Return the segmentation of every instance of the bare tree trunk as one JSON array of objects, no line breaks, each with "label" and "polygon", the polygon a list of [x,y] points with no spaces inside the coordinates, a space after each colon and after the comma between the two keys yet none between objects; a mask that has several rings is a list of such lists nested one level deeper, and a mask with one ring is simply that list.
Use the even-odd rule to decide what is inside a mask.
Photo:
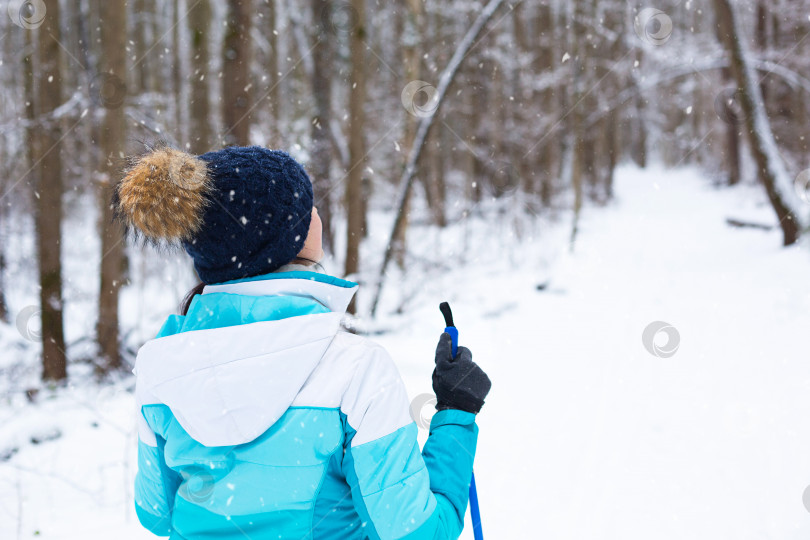
[{"label": "bare tree trunk", "polygon": [[[60,121],[53,121],[50,126],[37,129],[34,157],[34,166],[36,173],[34,206],[40,287],[40,295],[43,380],[60,381],[67,378],[65,345],[63,325],[62,271],[60,254],[61,244],[62,202],[63,185],[62,172],[62,147],[63,127]],[[39,63],[35,80],[35,112],[40,118],[53,112],[62,102],[62,89],[60,7],[57,1],[48,6],[44,22],[37,31]]]},{"label": "bare tree trunk", "polygon": [[[583,199],[583,168],[582,157],[584,142],[581,134],[576,126],[581,122],[574,120],[574,129],[572,154],[571,181],[571,185],[574,192],[573,213],[572,226],[569,245],[573,253],[578,231],[579,222]],[[575,117],[577,112],[573,112]]]},{"label": "bare tree trunk", "polygon": [[609,139],[607,142],[608,162],[605,180],[605,196],[607,202],[614,198],[614,191],[613,191],[615,171],[618,160],[618,155],[620,151],[619,140],[619,136],[617,128],[617,114],[615,110],[609,113],[607,120],[606,135]]},{"label": "bare tree trunk", "polygon": [[[268,4],[267,15],[267,20],[268,40],[270,48],[267,59],[267,70],[269,77],[269,88],[266,99],[268,100],[271,114],[270,139],[275,147],[282,146],[282,137],[280,133],[281,120],[280,111],[281,107],[280,98],[279,55],[279,40],[276,28],[277,13],[275,0],[266,0]],[[318,16],[322,12],[318,12],[313,15]],[[326,231],[326,222],[324,222],[324,231]],[[324,129],[329,130],[328,123]]]},{"label": "bare tree trunk", "polygon": [[254,12],[251,0],[228,0],[223,47],[222,90],[222,101],[223,131],[221,142],[224,146],[231,145],[246,146],[250,144],[249,139],[251,120],[251,80],[250,76],[251,56],[251,23]]},{"label": "bare tree trunk", "polygon": [[[151,0],[134,0],[132,4],[132,21],[134,57],[137,63],[133,67],[134,73],[135,89],[137,93],[150,92],[154,90],[154,70],[150,56],[150,48],[155,38],[152,31],[154,14],[154,5]],[[98,3],[97,9],[101,10],[102,1]]]},{"label": "bare tree trunk", "polygon": [[489,82],[488,74],[492,72],[492,61],[484,58],[478,65],[472,77],[474,81],[473,86],[473,110],[480,111],[473,119],[473,129],[474,141],[473,146],[475,159],[472,178],[473,184],[472,196],[474,203],[479,203],[483,198],[483,186],[489,184],[488,175],[490,171],[485,162],[491,146],[492,135],[486,120],[486,116],[491,100],[492,87]]},{"label": "bare tree trunk", "polygon": [[[587,186],[587,196],[591,202],[595,200],[597,189],[599,173],[598,168],[600,164],[599,159],[602,155],[602,149],[599,145],[596,136],[603,127],[604,119],[602,119],[594,126],[593,130],[585,130],[579,127],[579,131],[583,144],[580,155],[582,162],[582,170],[584,174],[584,182]],[[580,106],[591,111],[590,103],[592,101],[586,98],[580,104]],[[584,121],[581,117],[577,120],[581,123]]]},{"label": "bare tree trunk", "polygon": [[[734,116],[735,112],[731,110],[730,104],[725,102],[720,105],[726,108],[722,116],[725,124],[726,152],[725,159],[728,170],[727,185],[735,185],[739,183],[741,179],[740,156],[740,127]],[[733,78],[730,67],[720,69],[720,76],[725,85],[732,82]],[[720,25],[715,28],[716,37],[722,44],[723,40]],[[762,29],[757,25],[758,32]]]},{"label": "bare tree trunk", "polygon": [[174,113],[174,133],[178,141],[183,141],[184,145],[187,140],[183,120],[183,108],[182,104],[184,104],[182,84],[183,66],[181,58],[181,53],[184,45],[181,41],[180,36],[180,10],[183,4],[182,0],[173,0],[171,7],[172,16],[171,37],[172,46],[171,55],[172,62],[171,71],[173,98],[172,102]]},{"label": "bare tree trunk", "polygon": [[[124,246],[122,229],[113,220],[111,202],[113,179],[118,175],[123,159],[126,127],[123,102],[107,103],[101,133],[101,143],[103,158],[100,168],[99,204],[100,210],[101,252],[100,285],[97,328],[97,339],[100,357],[98,367],[102,373],[121,368],[119,340],[119,292],[124,280]],[[126,28],[126,0],[105,0],[100,6],[101,53],[99,57],[100,72],[124,81],[127,75]]]},{"label": "bare tree trunk", "polygon": [[428,162],[429,162],[430,177],[431,177],[429,184],[433,190],[433,197],[434,201],[432,206],[434,221],[438,226],[443,228],[447,226],[446,207],[446,185],[444,176],[445,164],[445,156],[441,147],[434,143],[430,149]]},{"label": "bare tree trunk", "polygon": [[[573,138],[571,178],[571,184],[574,192],[573,217],[569,248],[573,253],[578,231],[579,221],[583,200],[583,178],[585,139],[585,133],[583,127],[583,95],[584,77],[587,72],[585,53],[587,47],[576,39],[572,39],[574,51],[572,65],[573,106],[571,127]],[[570,22],[569,27],[575,33],[579,26],[584,23],[585,16],[584,9],[585,0],[576,0],[573,9],[573,18]]]},{"label": "bare tree trunk", "polygon": [[[554,181],[558,176],[560,159],[559,152],[558,137],[552,136],[543,141],[538,157],[535,162],[534,173],[540,175],[540,195],[541,203],[545,208],[551,205],[553,195]],[[541,45],[535,56],[534,68],[536,73],[541,73],[553,67],[554,63],[554,43],[555,27],[552,9],[549,1],[543,1],[538,7],[537,23],[540,37],[538,41]],[[541,91],[540,101],[542,109],[550,115],[557,101],[555,97],[555,88],[550,87]]]},{"label": "bare tree trunk", "polygon": [[487,81],[488,91],[490,98],[482,118],[485,123],[490,134],[489,142],[487,146],[486,177],[491,191],[497,199],[502,197],[505,191],[505,178],[504,171],[499,170],[499,159],[504,153],[505,122],[504,113],[504,74],[498,62],[492,62],[491,78]]},{"label": "bare tree trunk", "polygon": [[[364,234],[363,227],[365,219],[363,215],[364,205],[362,199],[364,166],[366,150],[364,131],[365,127],[365,118],[364,105],[366,92],[365,85],[365,68],[366,26],[365,0],[352,0],[352,7],[357,18],[357,23],[350,36],[351,73],[349,83],[349,138],[350,166],[346,190],[347,230],[347,242],[345,264],[345,275],[355,275],[359,270],[359,247]],[[349,307],[349,313],[356,313],[356,304],[354,299]]]},{"label": "bare tree trunk", "polygon": [[[525,140],[517,139],[510,129],[509,138],[509,159],[520,181],[516,188],[525,194],[521,199],[526,210],[533,213],[538,210],[535,196],[537,192],[534,172],[531,166],[531,162],[537,159],[534,156],[527,158],[525,153],[528,145]],[[510,125],[519,125],[523,114],[531,105],[534,92],[529,85],[524,84],[521,79],[521,69],[512,68],[510,72],[510,84],[512,88],[510,96],[520,96],[516,106],[508,107]],[[531,28],[532,18],[527,15],[524,4],[517,4],[513,11],[513,30],[520,55],[529,57],[533,54],[531,41],[528,36],[527,27]]]},{"label": "bare tree trunk", "polygon": [[[429,152],[425,161],[424,174],[420,177],[423,179],[427,202],[434,223],[443,228],[446,224],[445,207],[444,152],[452,151],[453,143],[448,143],[446,139],[449,134],[448,130],[434,130],[429,138]],[[416,13],[416,26],[414,30],[418,39],[417,45],[424,47],[424,40],[423,33],[424,19],[422,3],[412,0],[408,0],[412,4],[410,11]],[[435,17],[433,43],[445,43],[447,39],[445,19],[445,11],[437,10]],[[421,77],[421,60],[417,52],[412,62],[417,77]]]},{"label": "bare tree trunk", "polygon": [[6,221],[6,205],[0,205],[0,322],[9,323],[9,317],[8,308],[4,292],[5,288],[6,264],[3,246],[4,245],[3,238],[4,238],[3,231]]},{"label": "bare tree trunk", "polygon": [[726,138],[727,160],[729,171],[727,183],[731,186],[738,184],[741,179],[740,156],[740,146],[739,127],[733,122],[729,122],[726,127]]},{"label": "bare tree trunk", "polygon": [[[22,74],[24,102],[24,117],[29,123],[29,127],[25,128],[24,135],[26,143],[23,162],[26,169],[31,169],[34,161],[32,151],[34,139],[34,131],[30,126],[35,117],[34,109],[33,56],[32,32],[24,32],[22,37],[24,50],[22,69]],[[9,206],[0,202],[0,322],[10,322],[8,306],[5,294],[6,268],[5,250],[6,242],[3,233],[8,222]],[[7,193],[8,177],[3,175],[0,179],[0,192],[4,197]],[[9,54],[17,44],[8,39],[3,54]],[[10,153],[3,147],[2,158],[5,162],[11,162]],[[35,171],[29,171],[29,182],[36,178]]]},{"label": "bare tree trunk", "polygon": [[745,125],[754,159],[757,165],[760,179],[764,185],[771,203],[779,220],[779,224],[782,229],[784,245],[791,245],[797,241],[804,225],[800,211],[791,197],[793,193],[785,166],[779,155],[776,141],[773,135],[756,75],[747,58],[735,12],[728,0],[713,0],[720,34],[731,60],[731,68],[739,89],[740,102],[745,118]]},{"label": "bare tree trunk", "polygon": [[[764,51],[768,48],[768,24],[770,20],[770,15],[765,0],[758,0],[756,7],[755,41],[759,50]],[[768,95],[767,77],[760,81],[761,92],[762,92],[763,103],[767,103]]]},{"label": "bare tree trunk", "polygon": [[[402,46],[403,54],[404,76],[402,87],[420,79],[420,40],[415,39],[424,25],[424,19],[421,0],[406,0],[407,7],[404,32],[409,38]],[[400,269],[405,269],[405,257],[407,249],[407,232],[409,220],[411,201],[409,196],[402,211],[403,215],[402,225],[397,232],[393,247],[395,260]],[[403,156],[407,156],[412,148],[417,126],[417,116],[406,112],[404,137],[402,147]],[[428,182],[423,181],[428,198],[430,197]],[[420,95],[413,95],[415,101],[419,99]],[[423,179],[427,175],[423,173],[419,177]]]},{"label": "bare tree trunk", "polygon": [[[629,120],[635,135],[633,138],[634,143],[631,154],[632,158],[639,167],[646,168],[647,164],[647,134],[644,119],[645,102],[642,88],[637,79],[634,79],[634,83],[638,86],[635,101],[636,118]],[[637,65],[641,66],[643,59],[643,54],[641,49],[637,49],[636,58]]]},{"label": "bare tree trunk", "polygon": [[[331,33],[321,24],[314,24],[313,47],[311,52],[313,59],[312,87],[315,109],[310,128],[311,140],[311,154],[310,167],[318,210],[323,226],[323,246],[325,251],[333,253],[333,238],[332,213],[330,198],[332,183],[331,175],[332,151],[330,128],[332,119],[331,110],[332,78],[332,46]],[[316,18],[330,7],[328,0],[311,0],[312,11]]]},{"label": "bare tree trunk", "polygon": [[210,26],[211,20],[211,9],[209,0],[192,0],[192,6],[188,14],[191,48],[190,107],[190,148],[193,153],[200,154],[211,150],[213,142],[210,114],[211,114],[209,76],[209,54],[208,43],[211,38]]},{"label": "bare tree trunk", "polygon": [[[602,143],[606,161],[604,167],[603,184],[603,192],[604,202],[609,202],[614,196],[613,188],[615,171],[621,149],[618,125],[618,112],[613,108],[604,120],[603,142]],[[606,28],[617,36],[624,35],[627,30],[626,21],[621,10],[612,10],[608,8],[604,14]],[[621,58],[625,50],[625,40],[616,37],[609,47],[609,57],[614,58]],[[607,90],[612,93],[618,93],[624,85],[623,77],[616,73],[612,73],[611,84]]]}]

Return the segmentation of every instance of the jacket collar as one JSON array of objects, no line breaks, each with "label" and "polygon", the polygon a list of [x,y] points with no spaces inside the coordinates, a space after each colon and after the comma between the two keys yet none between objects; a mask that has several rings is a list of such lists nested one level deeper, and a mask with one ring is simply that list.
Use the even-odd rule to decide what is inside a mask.
[{"label": "jacket collar", "polygon": [[251,296],[295,296],[314,299],[331,311],[341,313],[345,312],[358,287],[355,283],[312,271],[291,270],[293,271],[276,272],[260,276],[227,282],[220,284],[206,285],[202,294],[219,293],[237,294]]}]

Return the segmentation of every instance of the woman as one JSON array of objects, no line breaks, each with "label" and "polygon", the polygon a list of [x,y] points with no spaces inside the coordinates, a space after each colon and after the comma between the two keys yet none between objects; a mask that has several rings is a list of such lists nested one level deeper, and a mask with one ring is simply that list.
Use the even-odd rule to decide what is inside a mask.
[{"label": "woman", "polygon": [[139,432],[139,468],[135,482],[136,511],[141,523],[153,533],[175,539],[333,539],[457,539],[462,529],[477,438],[475,421],[491,383],[464,347],[452,358],[450,336],[440,336],[433,381],[438,403],[426,445],[421,453],[404,385],[387,351],[365,338],[339,331],[341,319],[358,285],[314,270],[322,256],[321,226],[307,173],[288,153],[255,147],[232,147],[198,156],[161,146],[136,160],[116,188],[114,202],[117,217],[130,231],[152,243],[183,246],[203,283],[191,293],[181,315],[170,315],[157,336],[140,349],[135,366]]}]

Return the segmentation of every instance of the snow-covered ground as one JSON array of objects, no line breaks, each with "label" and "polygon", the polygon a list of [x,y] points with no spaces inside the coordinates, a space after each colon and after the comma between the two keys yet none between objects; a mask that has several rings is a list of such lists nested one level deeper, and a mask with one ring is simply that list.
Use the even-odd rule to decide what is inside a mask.
[{"label": "snow-covered ground", "polygon": [[[413,399],[430,390],[433,348],[443,325],[437,306],[442,299],[451,301],[461,340],[491,377],[494,388],[479,418],[480,436],[476,468],[484,531],[489,539],[656,539],[802,540],[810,536],[810,515],[802,504],[802,493],[810,482],[810,368],[806,338],[810,324],[810,255],[805,247],[781,248],[779,230],[732,229],[725,224],[726,216],[773,224],[775,220],[757,186],[717,190],[693,170],[618,170],[615,203],[605,208],[586,208],[574,252],[567,250],[567,225],[488,225],[472,220],[443,232],[427,230],[410,233],[427,259],[400,281],[392,274],[377,323],[358,321],[395,357]],[[0,463],[0,538],[131,539],[152,537],[138,525],[130,499],[135,465],[135,434],[130,380],[108,386],[82,385],[50,395],[42,391],[35,406],[19,395],[0,404],[0,454],[18,451]],[[666,359],[649,353],[642,342],[643,329],[659,320],[676,327],[681,341],[676,353]],[[144,335],[155,331],[150,317]],[[654,343],[666,346],[662,333]],[[468,527],[462,538],[473,538]]]}]

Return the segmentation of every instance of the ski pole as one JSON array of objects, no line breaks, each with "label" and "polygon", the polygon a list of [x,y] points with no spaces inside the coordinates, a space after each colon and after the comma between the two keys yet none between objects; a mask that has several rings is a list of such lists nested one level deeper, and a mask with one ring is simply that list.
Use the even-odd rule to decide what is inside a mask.
[{"label": "ski pole", "polygon": [[[483,540],[483,535],[481,523],[480,512],[475,481],[474,472],[471,478],[469,490],[469,495],[471,518],[475,540]],[[455,357],[458,349],[458,331],[454,324],[451,310],[448,302],[442,302],[439,307],[441,312],[444,316],[446,327],[444,331],[450,335],[452,340],[452,356]]]}]

